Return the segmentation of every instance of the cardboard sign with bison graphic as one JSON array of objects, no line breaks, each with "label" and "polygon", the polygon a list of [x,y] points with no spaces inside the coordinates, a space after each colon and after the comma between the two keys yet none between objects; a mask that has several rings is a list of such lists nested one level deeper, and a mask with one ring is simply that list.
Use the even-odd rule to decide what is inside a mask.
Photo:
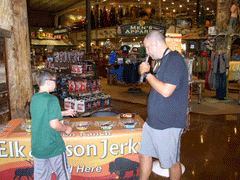
[{"label": "cardboard sign with bison graphic", "polygon": [[[87,179],[103,179],[107,180],[114,179],[129,179],[133,180],[139,178],[139,158],[137,153],[141,139],[142,128],[136,128],[132,130],[119,129],[108,131],[84,131],[86,132],[75,131],[69,136],[63,136],[65,143],[72,176],[72,180]],[[21,119],[16,120],[12,120],[6,125],[9,127],[7,131],[2,132],[0,135],[0,175],[1,179],[22,179],[20,180],[34,179],[34,164],[31,153],[31,134],[19,130],[19,126],[21,123]],[[52,180],[57,179],[53,172]]]}]

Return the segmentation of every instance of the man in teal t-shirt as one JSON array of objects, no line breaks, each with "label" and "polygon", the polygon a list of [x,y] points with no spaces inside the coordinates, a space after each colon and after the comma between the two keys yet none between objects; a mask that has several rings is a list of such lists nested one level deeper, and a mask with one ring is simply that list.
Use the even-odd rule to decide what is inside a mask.
[{"label": "man in teal t-shirt", "polygon": [[50,180],[52,176],[52,172],[56,173],[57,179],[64,180],[69,180],[71,177],[67,160],[65,144],[61,135],[60,132],[63,132],[69,135],[72,131],[72,127],[65,125],[60,122],[63,118],[63,116],[73,116],[77,113],[73,109],[62,111],[61,110],[58,98],[48,93],[55,91],[54,90],[56,87],[56,75],[51,70],[47,69],[41,69],[38,73],[36,78],[39,86],[39,93],[36,93],[32,98],[30,108],[31,115],[32,121],[32,130],[31,128],[32,137],[31,141],[32,145],[32,153],[34,161],[34,180]]}]

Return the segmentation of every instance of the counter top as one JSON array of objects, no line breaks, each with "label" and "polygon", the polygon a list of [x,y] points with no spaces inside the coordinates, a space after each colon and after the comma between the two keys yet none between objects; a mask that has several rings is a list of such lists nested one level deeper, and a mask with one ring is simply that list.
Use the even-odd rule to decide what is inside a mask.
[{"label": "counter top", "polygon": [[[73,128],[72,134],[68,135],[62,133],[63,137],[68,137],[77,136],[85,134],[95,133],[104,134],[111,132],[111,134],[126,133],[131,133],[135,131],[142,130],[142,126],[144,122],[142,118],[138,115],[137,115],[133,118],[120,118],[119,116],[99,117],[95,117],[75,118],[65,118],[62,120],[67,120],[69,123]],[[31,137],[31,133],[28,132],[22,128],[22,125],[25,121],[25,119],[13,119],[6,124],[0,135],[0,138],[27,137]],[[76,125],[76,123],[80,122],[87,122],[92,125],[90,125],[87,130],[77,130]],[[123,122],[128,120],[132,120],[136,123],[135,128],[125,128]],[[103,130],[101,127],[101,123],[103,124],[105,123],[112,124],[112,128],[109,130]]]}]

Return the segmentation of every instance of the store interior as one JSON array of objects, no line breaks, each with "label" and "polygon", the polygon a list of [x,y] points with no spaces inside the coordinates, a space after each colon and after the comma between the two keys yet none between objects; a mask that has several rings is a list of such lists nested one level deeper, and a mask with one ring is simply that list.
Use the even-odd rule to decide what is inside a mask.
[{"label": "store interior", "polygon": [[[240,179],[240,137],[240,23],[239,18],[234,27],[230,20],[231,6],[235,0],[170,0],[154,0],[150,1],[136,0],[132,1],[120,0],[115,1],[109,0],[86,1],[72,0],[27,0],[26,6],[27,32],[30,61],[28,69],[30,74],[26,81],[30,81],[31,91],[30,93],[20,87],[20,91],[28,95],[37,93],[39,89],[35,78],[38,70],[42,68],[49,68],[57,73],[57,88],[53,94],[58,97],[62,110],[73,108],[78,112],[76,118],[89,118],[104,116],[110,116],[128,113],[139,115],[144,122],[147,117],[147,99],[152,87],[147,81],[141,82],[138,70],[140,63],[146,60],[147,56],[143,41],[147,33],[154,29],[164,32],[166,36],[166,40],[170,48],[179,52],[184,58],[188,66],[189,74],[189,99],[188,127],[182,136],[181,155],[181,162],[184,166],[183,180],[235,180]],[[9,49],[13,49],[7,39],[11,37],[11,33],[4,30],[0,22],[0,120],[1,136],[7,123],[16,118],[31,119],[28,108],[30,102],[24,104],[17,95],[11,95],[15,90],[11,80],[11,74],[14,70],[9,63],[8,59],[14,56],[9,55]],[[218,75],[214,71],[214,60],[222,57],[227,64],[224,75],[225,81],[221,81],[220,88],[216,88]],[[168,179],[168,175],[152,172],[149,180],[162,179]],[[149,57],[149,64],[154,67],[155,61]],[[16,103],[23,104],[20,108],[12,103],[16,97]],[[15,112],[23,111],[27,113],[20,117]],[[127,175],[124,179],[138,179],[139,177],[131,177]],[[22,82],[22,77],[17,77],[17,84]],[[113,172],[112,179],[120,178]],[[8,0],[3,1],[8,5]]]}]

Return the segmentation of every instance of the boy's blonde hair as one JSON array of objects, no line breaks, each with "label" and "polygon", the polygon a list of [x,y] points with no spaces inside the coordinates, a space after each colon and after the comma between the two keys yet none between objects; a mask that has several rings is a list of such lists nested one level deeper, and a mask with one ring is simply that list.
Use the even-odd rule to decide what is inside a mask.
[{"label": "boy's blonde hair", "polygon": [[44,85],[46,80],[52,79],[56,76],[55,72],[49,69],[45,68],[42,69],[41,69],[37,72],[36,76],[36,80],[39,86],[43,86]]}]

